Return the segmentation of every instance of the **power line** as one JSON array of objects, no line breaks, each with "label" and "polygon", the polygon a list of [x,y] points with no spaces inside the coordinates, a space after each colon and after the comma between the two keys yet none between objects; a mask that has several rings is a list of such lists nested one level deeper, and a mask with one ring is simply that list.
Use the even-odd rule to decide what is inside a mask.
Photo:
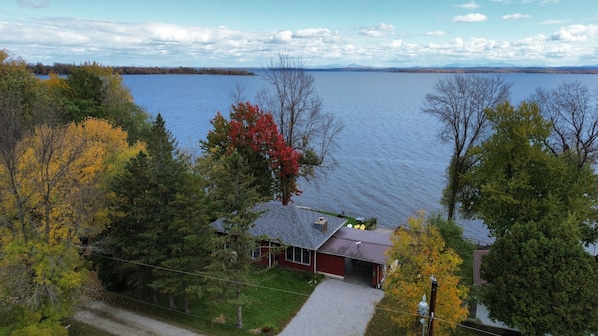
[{"label": "power line", "polygon": [[[224,325],[236,328],[236,325],[224,322],[222,323],[214,322],[213,319],[208,318],[201,316],[185,312],[173,309],[163,306],[155,304],[142,300],[137,299],[130,297],[118,294],[119,293],[111,293],[111,295],[124,299],[140,303],[151,306],[156,308],[165,310],[187,316],[196,318],[213,323],[220,325]],[[86,287],[83,287],[83,289],[92,292],[96,292],[98,290]]]},{"label": "power line", "polygon": [[[456,325],[456,326],[464,328],[483,333],[494,336],[502,336],[499,334],[493,333],[485,330],[453,322],[439,318],[435,316],[434,319],[439,322],[444,322]],[[389,309],[391,308],[377,306],[375,309],[392,313],[395,313],[403,315],[410,315],[416,317],[420,317],[422,316],[416,313],[407,312],[394,309]]]},{"label": "power line", "polygon": [[90,255],[113,260],[125,263],[128,263],[136,265],[167,271],[193,276],[205,278],[213,280],[221,281],[253,287],[257,288],[270,290],[290,294],[300,295],[303,296],[308,297],[311,295],[303,293],[265,286],[240,281],[217,277],[210,275],[200,273],[196,273],[178,270],[170,268],[147,264],[139,262],[127,260],[106,256],[91,253]]},{"label": "power line", "polygon": [[497,336],[502,336],[499,334],[493,333],[485,330],[476,328],[458,323],[453,322],[436,317],[434,319],[440,322],[443,322],[453,324],[459,327],[460,327],[472,330],[490,335]]},{"label": "power line", "polygon": [[[90,255],[102,258],[109,259],[120,262],[167,271],[219,281],[223,281],[252,287],[280,292],[288,294],[298,295],[308,297],[312,294],[308,294],[255,284],[234,280],[212,276],[207,274],[195,273],[180,270],[159,266],[133,261],[91,253]],[[498,334],[453,322],[436,317],[433,317],[436,321],[450,323],[460,327],[483,333],[494,336],[501,336]],[[176,312],[190,316],[212,321],[203,317],[171,309],[163,306],[155,305],[145,301],[122,296],[125,298],[143,303],[170,311]],[[419,314],[408,312],[376,306],[375,309],[404,315],[410,315],[415,317],[419,317]]]}]

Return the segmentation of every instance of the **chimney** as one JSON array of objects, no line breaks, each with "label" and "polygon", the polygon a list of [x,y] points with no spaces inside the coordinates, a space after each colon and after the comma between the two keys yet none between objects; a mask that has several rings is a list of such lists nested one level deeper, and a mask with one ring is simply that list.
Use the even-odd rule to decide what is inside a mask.
[{"label": "chimney", "polygon": [[327,232],[327,225],[328,221],[324,217],[320,216],[315,222],[314,224],[315,228],[319,230],[320,232],[325,233]]}]

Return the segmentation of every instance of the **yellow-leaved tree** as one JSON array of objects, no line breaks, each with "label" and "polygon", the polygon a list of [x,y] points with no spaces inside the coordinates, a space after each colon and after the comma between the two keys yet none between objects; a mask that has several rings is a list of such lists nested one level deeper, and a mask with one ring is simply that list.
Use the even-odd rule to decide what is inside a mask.
[{"label": "yellow-leaved tree", "polygon": [[395,230],[392,240],[393,245],[388,254],[390,260],[396,260],[396,265],[389,273],[386,286],[386,295],[390,297],[393,305],[390,309],[398,311],[392,318],[408,335],[420,335],[422,330],[421,317],[417,315],[417,307],[425,294],[430,305],[431,277],[435,277],[438,284],[435,311],[434,331],[436,335],[446,335],[455,329],[456,324],[466,319],[468,312],[468,308],[465,301],[469,289],[459,284],[458,270],[462,260],[454,251],[446,246],[439,231],[424,218],[424,213],[420,212],[417,217],[410,217],[406,227],[400,227]]},{"label": "yellow-leaved tree", "polygon": [[107,196],[106,179],[117,172],[128,159],[144,148],[140,143],[129,147],[126,132],[102,120],[90,118],[78,123],[63,125],[42,124],[29,131],[24,131],[22,136],[9,151],[4,151],[0,161],[0,306],[0,317],[11,320],[14,334],[37,334],[58,335],[66,333],[66,329],[60,327],[60,322],[71,313],[77,291],[87,277],[79,249],[80,238],[93,236],[102,230],[107,220],[105,200]]}]

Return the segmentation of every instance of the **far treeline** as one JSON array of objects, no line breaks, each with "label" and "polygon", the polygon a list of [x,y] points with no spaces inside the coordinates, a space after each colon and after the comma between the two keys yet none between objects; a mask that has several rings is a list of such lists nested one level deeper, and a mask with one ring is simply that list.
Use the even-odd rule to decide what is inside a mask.
[{"label": "far treeline", "polygon": [[[206,68],[184,67],[147,67],[125,66],[112,67],[113,72],[122,75],[136,75],[159,74],[187,74],[210,75],[224,75],[247,76],[253,76],[256,74],[244,68]],[[52,65],[45,65],[41,63],[27,65],[28,70],[37,75],[46,75],[53,73],[60,75],[71,75],[75,69],[81,66],[73,64],[59,63],[55,63]]]}]

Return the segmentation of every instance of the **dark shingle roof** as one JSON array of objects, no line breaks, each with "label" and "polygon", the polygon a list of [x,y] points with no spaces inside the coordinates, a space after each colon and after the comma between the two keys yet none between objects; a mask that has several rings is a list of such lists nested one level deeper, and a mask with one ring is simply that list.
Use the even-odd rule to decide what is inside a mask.
[{"label": "dark shingle roof", "polygon": [[358,230],[345,227],[341,227],[318,251],[318,252],[347,257],[354,259],[366,261],[385,265],[388,261],[386,254],[387,250],[392,247],[391,234],[379,232]]},{"label": "dark shingle roof", "polygon": [[[270,202],[260,204],[255,207],[255,211],[262,213],[255,223],[255,226],[250,229],[250,233],[254,236],[267,236],[271,241],[280,240],[285,244],[296,246],[312,250],[316,250],[330,238],[346,221],[345,219],[327,215],[308,209],[291,205],[283,205],[277,202]],[[320,217],[324,217],[328,222],[328,229],[324,234],[314,226],[315,221]],[[223,219],[220,219],[211,224],[218,230],[222,230]]]}]

